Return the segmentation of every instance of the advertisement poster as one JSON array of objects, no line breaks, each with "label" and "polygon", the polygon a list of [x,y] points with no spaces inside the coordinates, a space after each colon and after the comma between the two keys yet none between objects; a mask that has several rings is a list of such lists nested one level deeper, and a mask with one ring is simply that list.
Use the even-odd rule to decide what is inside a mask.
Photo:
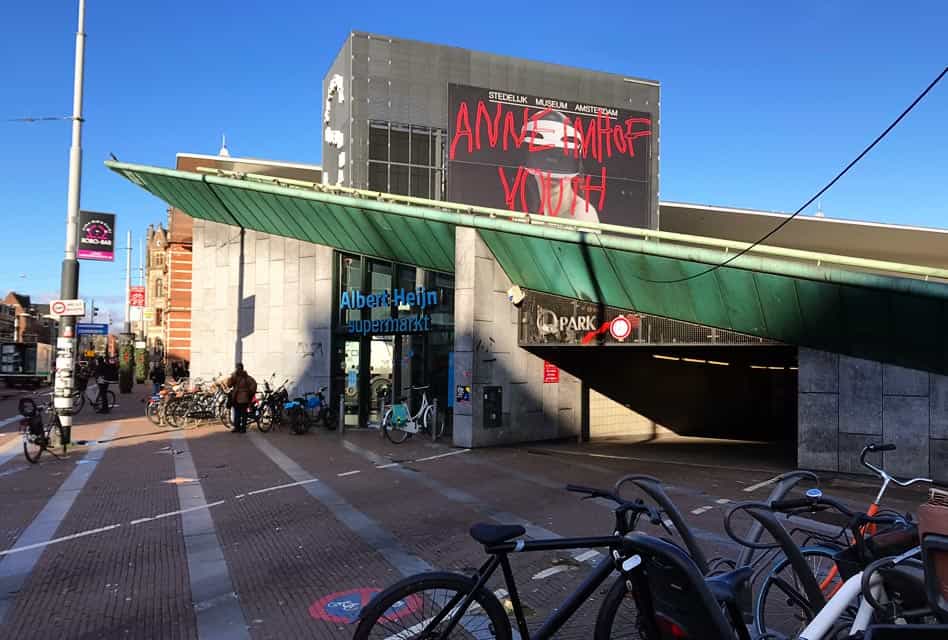
[{"label": "advertisement poster", "polygon": [[134,307],[145,307],[145,286],[131,286],[129,290],[129,306]]},{"label": "advertisement poster", "polygon": [[86,211],[79,211],[79,232],[77,257],[81,259],[105,261],[110,261],[114,260],[115,214]]},{"label": "advertisement poster", "polygon": [[653,122],[649,113],[575,101],[566,96],[537,96],[452,84],[448,87],[449,129],[448,166],[449,201],[555,217],[647,228],[652,197],[651,155]]}]

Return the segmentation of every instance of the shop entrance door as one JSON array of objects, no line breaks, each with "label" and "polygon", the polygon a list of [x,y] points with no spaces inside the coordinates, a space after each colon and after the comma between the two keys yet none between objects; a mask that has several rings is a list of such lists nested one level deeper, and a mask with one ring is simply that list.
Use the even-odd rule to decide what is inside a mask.
[{"label": "shop entrance door", "polygon": [[343,365],[344,375],[344,406],[345,410],[344,423],[346,427],[359,427],[362,422],[360,415],[360,370],[361,340],[345,340]]}]

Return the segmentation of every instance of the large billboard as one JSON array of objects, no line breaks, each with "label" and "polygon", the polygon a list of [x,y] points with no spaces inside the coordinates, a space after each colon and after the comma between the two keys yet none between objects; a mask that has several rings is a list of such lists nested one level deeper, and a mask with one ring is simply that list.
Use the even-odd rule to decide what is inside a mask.
[{"label": "large billboard", "polygon": [[87,211],[79,211],[79,232],[77,257],[81,259],[110,261],[114,259],[115,224],[116,214]]},{"label": "large billboard", "polygon": [[578,101],[563,97],[543,97],[449,83],[448,197],[451,201],[562,218],[648,228],[653,194],[651,167],[653,120],[649,113]]}]

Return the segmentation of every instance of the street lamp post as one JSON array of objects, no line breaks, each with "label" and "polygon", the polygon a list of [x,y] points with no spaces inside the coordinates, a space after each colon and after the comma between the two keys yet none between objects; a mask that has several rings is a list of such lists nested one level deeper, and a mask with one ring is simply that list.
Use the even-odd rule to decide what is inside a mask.
[{"label": "street lamp post", "polygon": [[[85,12],[85,0],[79,0],[74,73],[74,93],[68,186],[66,233],[65,249],[61,275],[61,298],[74,299],[78,297],[79,264],[77,259],[78,229],[82,159],[81,141],[85,34],[84,30]],[[75,316],[62,316],[62,332],[57,339],[57,353],[54,404],[62,426],[62,437],[65,442],[71,441],[72,418],[71,414],[76,352]]]}]

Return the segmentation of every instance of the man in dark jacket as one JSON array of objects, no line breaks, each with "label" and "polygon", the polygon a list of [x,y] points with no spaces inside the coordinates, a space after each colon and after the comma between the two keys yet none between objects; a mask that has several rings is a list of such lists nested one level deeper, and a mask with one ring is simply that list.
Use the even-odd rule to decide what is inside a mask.
[{"label": "man in dark jacket", "polygon": [[150,378],[153,384],[153,395],[157,395],[159,392],[166,379],[164,368],[160,363],[155,363],[152,367]]},{"label": "man in dark jacket", "polygon": [[230,394],[234,409],[233,433],[246,433],[247,411],[250,404],[253,400],[257,385],[256,381],[245,371],[242,363],[237,363],[234,371],[227,381],[227,386],[231,389]]}]

